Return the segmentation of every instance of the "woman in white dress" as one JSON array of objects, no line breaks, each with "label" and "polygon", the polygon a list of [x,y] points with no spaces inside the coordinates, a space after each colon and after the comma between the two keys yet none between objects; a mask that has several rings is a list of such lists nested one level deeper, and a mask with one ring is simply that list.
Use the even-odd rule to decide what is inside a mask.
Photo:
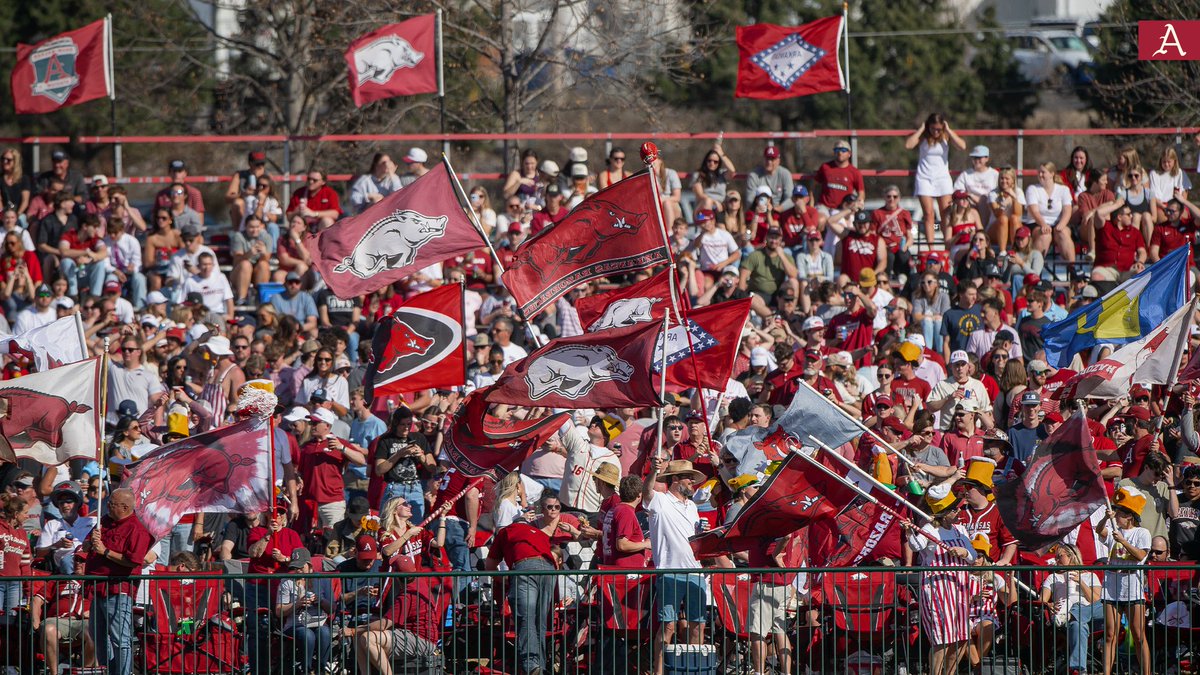
[{"label": "woman in white dress", "polygon": [[1163,210],[1167,202],[1174,198],[1174,192],[1177,188],[1182,191],[1185,198],[1192,185],[1185,172],[1181,170],[1177,152],[1173,147],[1167,146],[1163,151],[1160,157],[1158,170],[1150,171],[1149,176],[1149,186],[1151,194],[1156,203],[1156,209],[1157,223],[1165,222],[1167,218]]},{"label": "woman in white dress", "polygon": [[1118,641],[1122,638],[1122,615],[1126,622],[1136,649],[1141,674],[1150,672],[1150,652],[1145,630],[1145,584],[1142,571],[1138,569],[1147,559],[1152,540],[1149,530],[1140,526],[1140,516],[1148,501],[1144,494],[1132,486],[1124,485],[1118,488],[1113,498],[1113,510],[1109,511],[1108,520],[1098,533],[1102,542],[1109,547],[1108,562],[1109,571],[1105,573],[1102,594],[1105,613],[1105,634],[1104,675],[1111,675],[1116,655]]},{"label": "woman in white dress", "polygon": [[951,202],[951,196],[954,190],[949,168],[949,145],[952,141],[960,150],[965,150],[966,142],[952,130],[942,114],[933,112],[923,124],[906,139],[905,145],[907,149],[919,148],[918,163],[915,174],[915,193],[921,205],[924,232],[928,246],[932,247],[935,225],[934,201],[937,201],[938,215],[943,221]]},{"label": "woman in white dress", "polygon": [[1061,258],[1069,264],[1075,261],[1075,247],[1069,225],[1073,208],[1073,196],[1070,189],[1062,183],[1056,166],[1051,162],[1046,162],[1039,165],[1037,176],[1038,180],[1026,188],[1025,198],[1027,206],[1023,222],[1032,231],[1034,248],[1045,255],[1052,240]]}]

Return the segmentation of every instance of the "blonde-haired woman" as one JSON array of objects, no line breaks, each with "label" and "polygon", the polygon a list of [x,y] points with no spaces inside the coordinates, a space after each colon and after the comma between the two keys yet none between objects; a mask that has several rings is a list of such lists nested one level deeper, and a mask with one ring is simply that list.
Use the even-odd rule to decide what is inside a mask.
[{"label": "blonde-haired woman", "polygon": [[1034,248],[1045,254],[1053,240],[1061,258],[1069,264],[1075,260],[1075,248],[1069,225],[1073,208],[1073,196],[1070,189],[1063,184],[1054,163],[1046,162],[1039,165],[1036,182],[1028,186],[1025,193],[1027,209],[1022,222],[1032,231]]},{"label": "blonde-haired woman", "polygon": [[1024,193],[1017,187],[1016,170],[1011,167],[1001,167],[998,172],[998,186],[987,197],[993,217],[987,231],[991,243],[1003,249],[1011,249],[1014,242],[1015,232],[1020,228],[1026,205]]},{"label": "blonde-haired woman", "polygon": [[936,199],[939,218],[944,221],[951,203],[953,183],[949,170],[949,146],[952,141],[961,151],[966,149],[966,142],[954,132],[943,115],[939,113],[932,113],[919,128],[904,141],[906,149],[919,149],[918,162],[915,174],[915,193],[921,205],[923,226],[927,244],[932,247],[935,230],[934,204]]},{"label": "blonde-haired woman", "polygon": [[497,220],[497,215],[490,203],[490,198],[486,189],[482,186],[474,186],[469,193],[469,203],[484,231],[486,236],[490,236],[496,226]]},{"label": "blonde-haired woman", "polygon": [[27,227],[26,212],[29,206],[32,190],[32,183],[29,176],[23,174],[21,155],[15,148],[7,147],[0,151],[0,209],[12,209],[16,212],[23,227]]},{"label": "blonde-haired woman", "polygon": [[492,513],[492,531],[497,532],[519,518],[524,508],[526,501],[525,489],[519,473],[514,471],[505,475],[494,487],[494,503]]},{"label": "blonde-haired woman", "polygon": [[1175,191],[1179,190],[1185,198],[1192,186],[1190,181],[1185,172],[1181,170],[1177,152],[1173,147],[1168,146],[1163,149],[1159,160],[1158,169],[1149,172],[1149,187],[1152,198],[1156,201],[1157,223],[1165,222],[1166,217],[1163,211],[1163,206],[1175,197]]},{"label": "blonde-haired woman", "polygon": [[[1100,581],[1094,572],[1083,570],[1056,571],[1047,577],[1041,587],[1041,600],[1053,608],[1055,625],[1068,627],[1068,671],[1086,671],[1088,664],[1088,639],[1091,633],[1091,623],[1104,617],[1104,609],[1100,601],[1101,591]],[[1060,567],[1082,566],[1080,551],[1074,544],[1059,543],[1055,545],[1055,562]]]},{"label": "blonde-haired woman", "polygon": [[1141,169],[1142,165],[1138,151],[1131,146],[1126,146],[1119,152],[1115,165],[1108,170],[1110,186],[1114,187],[1128,182],[1130,173],[1136,169]]},{"label": "blonde-haired woman", "polygon": [[396,570],[401,559],[406,558],[415,563],[419,562],[427,547],[434,544],[431,532],[412,522],[413,505],[404,496],[387,500],[380,517],[380,528],[379,539],[384,564]]}]

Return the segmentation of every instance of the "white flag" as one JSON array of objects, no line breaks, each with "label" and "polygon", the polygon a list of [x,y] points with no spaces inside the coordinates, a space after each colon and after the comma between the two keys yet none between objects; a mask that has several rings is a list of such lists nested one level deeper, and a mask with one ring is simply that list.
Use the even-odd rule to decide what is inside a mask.
[{"label": "white flag", "polygon": [[33,357],[37,371],[42,372],[67,364],[81,361],[87,358],[86,347],[82,341],[82,333],[76,313],[17,335],[0,338],[0,354],[19,354],[24,353]]},{"label": "white flag", "polygon": [[1134,384],[1151,385],[1169,383],[1176,375],[1181,357],[1191,331],[1191,319],[1197,306],[1194,299],[1174,313],[1162,324],[1140,340],[1123,346],[1109,356],[1087,367],[1074,377],[1060,390],[1062,398],[1082,398],[1111,399],[1126,395]]},{"label": "white flag", "polygon": [[0,458],[13,460],[13,456],[31,458],[45,465],[55,466],[71,459],[93,459],[97,457],[103,428],[99,418],[101,357],[94,358],[62,366],[47,372],[40,372],[0,382],[0,432],[12,447],[12,456],[3,457],[7,450],[0,447]]}]

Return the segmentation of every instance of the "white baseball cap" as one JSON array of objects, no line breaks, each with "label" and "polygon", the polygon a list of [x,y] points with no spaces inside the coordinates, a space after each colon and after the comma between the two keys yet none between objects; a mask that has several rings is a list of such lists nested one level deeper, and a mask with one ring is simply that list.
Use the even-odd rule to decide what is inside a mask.
[{"label": "white baseball cap", "polygon": [[428,155],[423,149],[415,147],[409,150],[408,154],[404,157],[403,161],[407,163],[424,163],[428,161]]},{"label": "white baseball cap", "polygon": [[825,329],[825,323],[821,317],[817,316],[810,316],[802,323],[802,332],[806,332],[810,330],[819,329]]},{"label": "white baseball cap", "polygon": [[228,338],[224,336],[218,335],[210,338],[205,344],[210,353],[219,356],[232,356],[233,353],[230,347],[230,342]]},{"label": "white baseball cap", "polygon": [[953,364],[961,362],[965,362],[969,363],[969,357],[966,351],[962,350],[957,350],[952,352],[948,363]]},{"label": "white baseball cap", "polygon": [[309,416],[309,411],[301,406],[294,406],[287,414],[282,417],[283,421],[292,422],[307,420]]},{"label": "white baseball cap", "polygon": [[317,421],[324,422],[332,426],[333,424],[337,422],[337,418],[332,411],[325,408],[318,408],[309,414],[308,419],[312,421]]},{"label": "white baseball cap", "polygon": [[970,152],[969,156],[973,158],[982,157],[990,157],[990,151],[988,147],[984,145],[977,145]]},{"label": "white baseball cap", "polygon": [[155,290],[148,293],[145,300],[148,305],[164,304],[168,302],[167,297],[159,291]]}]

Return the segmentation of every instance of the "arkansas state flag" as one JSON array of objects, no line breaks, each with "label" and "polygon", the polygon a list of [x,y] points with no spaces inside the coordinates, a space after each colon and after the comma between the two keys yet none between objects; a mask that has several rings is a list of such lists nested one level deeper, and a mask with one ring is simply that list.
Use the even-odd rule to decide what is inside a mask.
[{"label": "arkansas state flag", "polygon": [[271,451],[271,426],[268,418],[252,418],[160,447],[129,466],[129,475],[121,483],[132,490],[135,498],[135,514],[157,540],[166,537],[185,514],[203,512],[249,513],[266,511],[271,503],[270,473]]},{"label": "arkansas state flag", "polygon": [[526,457],[554,435],[570,417],[569,412],[528,420],[502,420],[487,413],[490,406],[487,400],[491,387],[472,392],[455,416],[443,440],[442,448],[453,465],[466,476],[488,476],[496,480],[519,467]]},{"label": "arkansas state flag", "polygon": [[642,171],[586,198],[559,223],[538,233],[517,248],[509,268],[502,276],[503,282],[517,301],[526,317],[531,318],[579,284],[603,276],[630,272],[668,262],[669,254],[664,234],[659,224],[658,199],[647,171]]},{"label": "arkansas state flag", "polygon": [[629,326],[639,323],[660,322],[672,307],[670,286],[669,269],[665,269],[655,275],[637,283],[610,291],[580,298],[574,301],[581,325],[589,332]]},{"label": "arkansas state flag", "polygon": [[11,75],[10,84],[14,108],[17,114],[37,114],[53,112],[61,108],[108,96],[112,94],[111,36],[107,20],[99,20],[79,29],[57,35],[34,45],[18,44],[16,63]]},{"label": "arkansas state flag", "polygon": [[[100,356],[46,371],[0,382],[0,432],[11,446],[13,457],[33,459],[47,466],[56,466],[70,459],[95,459],[101,442],[102,423],[99,419],[101,372]],[[4,447],[0,459],[14,460]]]},{"label": "arkansas state flag", "polygon": [[462,284],[451,284],[413,297],[377,324],[372,343],[372,357],[364,381],[368,403],[377,396],[402,393],[431,388],[460,386],[465,383],[466,364],[463,343],[464,292]]},{"label": "arkansas state flag", "polygon": [[388,25],[362,36],[351,43],[344,56],[349,68],[349,79],[352,96],[357,108],[373,101],[398,96],[438,92],[436,48],[436,15],[430,14],[417,17],[400,23]]},{"label": "arkansas state flag", "polygon": [[[681,325],[672,326],[667,332],[666,347],[668,369],[667,382],[677,387],[688,388],[697,386],[722,391],[726,388],[736,358],[742,331],[750,311],[751,300],[747,298],[691,310],[687,316],[687,330]],[[656,349],[653,370],[656,375],[662,371],[661,353]],[[694,350],[695,356],[694,363],[691,355]],[[692,335],[689,343],[688,331]]]},{"label": "arkansas state flag", "polygon": [[1004,483],[996,487],[996,503],[1003,522],[1024,547],[1033,550],[1042,549],[1059,540],[1087,518],[1106,501],[1106,493],[1091,435],[1085,417],[1076,413],[1039,444],[1020,479]]},{"label": "arkansas state flag", "polygon": [[340,220],[331,227],[305,239],[305,245],[326,283],[338,298],[349,299],[371,293],[430,265],[473,251],[487,244],[466,215],[456,195],[447,165],[443,161],[409,185],[369,207],[361,214]]},{"label": "arkansas state flag", "polygon": [[651,372],[651,358],[658,344],[661,323],[643,324],[554,340],[520,360],[509,365],[490,389],[485,399],[491,403],[507,403],[524,406],[575,409],[588,408],[657,406],[662,404],[655,386],[657,379]]},{"label": "arkansas state flag", "polygon": [[844,16],[833,16],[796,27],[761,24],[736,27],[736,40],[739,50],[738,76],[735,97],[760,99],[782,99],[845,89],[846,79],[839,56],[844,29]]}]

